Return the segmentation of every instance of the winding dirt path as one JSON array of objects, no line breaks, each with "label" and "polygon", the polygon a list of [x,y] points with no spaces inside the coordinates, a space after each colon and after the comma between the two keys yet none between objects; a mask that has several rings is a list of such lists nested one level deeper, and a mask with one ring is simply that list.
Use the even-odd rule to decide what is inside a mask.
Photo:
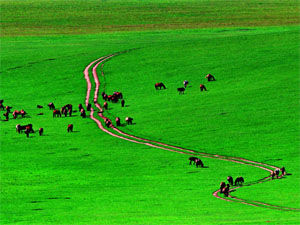
[{"label": "winding dirt path", "polygon": [[[211,154],[203,152],[199,152],[194,150],[184,148],[177,146],[167,144],[160,142],[139,137],[126,133],[122,131],[111,125],[111,129],[117,133],[114,133],[105,128],[100,121],[94,116],[95,110],[91,108],[90,118],[95,121],[100,129],[110,135],[118,138],[138,144],[147,145],[147,146],[164,150],[188,155],[201,155],[202,157],[215,159],[233,162],[245,165],[256,167],[264,170],[268,172],[268,176],[261,179],[245,185],[232,188],[229,190],[231,191],[235,190],[244,186],[248,186],[269,181],[272,180],[270,174],[274,169],[281,169],[275,166],[238,157],[224,156],[216,154]],[[100,84],[97,72],[97,67],[101,64],[101,75],[104,77],[103,67],[105,62],[106,61],[115,56],[128,52],[129,51],[123,51],[104,56],[95,60],[88,65],[85,69],[83,73],[85,78],[87,82],[87,92],[85,101],[86,105],[89,103],[91,88],[91,81],[89,75],[89,70],[93,65],[92,71],[93,79],[94,77],[95,87],[93,101],[97,109],[99,110],[98,115],[103,121],[108,118],[103,115],[103,110],[98,102],[98,97]],[[300,209],[296,208],[287,207],[274,205],[256,201],[242,199],[229,195],[229,197],[223,197],[219,195],[220,190],[219,189],[213,192],[213,196],[222,200],[240,203],[253,206],[286,211],[300,211]],[[282,176],[278,177],[281,178]]]}]

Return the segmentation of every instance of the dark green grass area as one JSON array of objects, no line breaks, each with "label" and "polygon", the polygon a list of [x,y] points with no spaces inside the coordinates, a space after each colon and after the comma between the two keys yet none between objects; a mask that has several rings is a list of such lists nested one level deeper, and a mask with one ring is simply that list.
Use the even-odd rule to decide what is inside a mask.
[{"label": "dark green grass area", "polygon": [[0,0],[1,16],[1,36],[22,35],[45,35],[68,34],[81,34],[105,32],[118,31],[131,31],[135,30],[140,31],[148,30],[169,29],[200,28],[250,26],[267,26],[290,25],[299,24],[299,2],[296,0],[268,0],[260,1],[246,0],[242,1],[236,0],[231,1],[205,0],[197,1],[199,0],[152,0],[148,1],[132,0],[70,0],[66,1],[60,0],[30,0],[24,1]]},{"label": "dark green grass area", "polygon": [[[279,211],[223,201],[212,197],[213,193],[228,175],[245,177],[246,183],[268,176],[268,172],[249,166],[213,159],[202,159],[207,168],[199,169],[188,165],[188,156],[123,141],[102,133],[91,119],[82,119],[77,111],[72,118],[52,118],[52,112],[45,106],[52,101],[58,107],[71,103],[76,111],[78,103],[84,103],[86,88],[83,71],[88,64],[101,56],[128,49],[139,48],[112,59],[104,65],[106,92],[123,91],[127,107],[121,109],[120,104],[109,104],[110,110],[104,114],[111,117],[120,116],[123,123],[126,116],[134,117],[135,126],[122,126],[122,130],[136,135],[205,152],[242,157],[278,166],[285,166],[290,175],[282,179],[242,188],[232,194],[237,197],[290,207],[299,207],[299,137],[299,75],[298,52],[299,27],[279,28],[236,28],[158,32],[101,34],[101,35],[41,37],[6,37],[1,40],[1,73],[0,92],[5,104],[27,111],[30,117],[5,122],[1,111],[0,131],[1,155],[0,160],[1,198],[0,203],[1,223],[24,224],[228,224],[262,224],[268,221],[281,224],[299,224],[299,213]],[[35,130],[44,126],[45,136],[39,137],[35,132],[28,140],[24,134],[17,134],[14,127],[18,124],[32,123]],[[190,84],[184,95],[178,95],[176,88],[181,86],[184,79],[190,80]],[[166,84],[167,90],[156,91],[153,84],[160,81]],[[203,77],[208,73],[215,75],[217,81],[209,83]],[[66,125],[73,122],[75,132],[71,134],[66,132]],[[204,83],[209,91],[200,94],[199,83]],[[44,109],[37,109],[36,104],[43,105]]]}]

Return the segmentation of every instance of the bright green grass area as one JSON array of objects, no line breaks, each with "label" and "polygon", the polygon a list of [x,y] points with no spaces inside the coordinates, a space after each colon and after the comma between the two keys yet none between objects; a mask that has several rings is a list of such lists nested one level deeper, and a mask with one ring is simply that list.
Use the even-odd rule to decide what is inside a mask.
[{"label": "bright green grass area", "polygon": [[136,0],[28,0],[24,1],[6,0],[0,0],[1,15],[0,19],[1,29],[1,36],[22,35],[36,35],[79,34],[119,31],[170,29],[223,27],[226,26],[232,27],[243,26],[267,26],[290,25],[299,24],[299,0],[242,0],[223,1],[215,0],[148,0],[146,1]]},{"label": "bright green grass area", "polygon": [[[119,104],[110,104],[109,117],[133,116],[135,125],[122,127],[124,131],[140,136],[205,152],[242,157],[279,166],[284,166],[291,175],[283,179],[242,188],[232,194],[237,197],[290,207],[299,207],[299,137],[299,53],[298,49],[299,27],[280,27],[276,28],[252,28],[248,30],[235,28],[175,31],[158,31],[139,33],[123,33],[75,36],[31,37],[6,37],[1,40],[1,73],[0,92],[5,104],[12,105],[16,109],[24,108],[31,118],[1,121],[0,139],[1,197],[0,203],[1,223],[24,224],[227,224],[260,224],[269,221],[280,224],[298,224],[300,213],[278,211],[222,201],[211,195],[228,175],[245,177],[246,182],[255,181],[269,174],[257,168],[213,159],[202,159],[209,168],[198,169],[188,165],[188,156],[169,152],[119,140],[101,132],[92,120],[80,118],[77,112],[72,118],[53,118],[46,105],[53,101],[58,108],[70,102],[75,106],[85,101],[86,85],[82,71],[93,60],[107,54],[133,48],[141,48],[113,58],[104,67],[106,92],[122,91],[128,106],[122,109]],[[34,134],[28,139],[23,135],[15,134],[16,123],[32,123],[35,129],[45,127],[45,137]],[[181,86],[184,78],[191,82],[184,95],[178,95],[176,88]],[[162,81],[167,85],[167,90],[155,91],[153,83]],[[208,73],[213,73],[218,81],[207,83],[203,77]],[[199,93],[199,83],[205,83],[209,92]],[[76,132],[68,134],[65,127],[72,122]],[[37,104],[44,105],[43,109],[36,109]]]}]

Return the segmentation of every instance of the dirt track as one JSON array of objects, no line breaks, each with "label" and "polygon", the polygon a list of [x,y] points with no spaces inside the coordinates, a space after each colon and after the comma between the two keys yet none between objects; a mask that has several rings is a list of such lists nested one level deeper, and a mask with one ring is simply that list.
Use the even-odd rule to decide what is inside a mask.
[{"label": "dirt track", "polygon": [[[281,168],[271,165],[267,164],[249,160],[243,158],[226,156],[195,151],[196,150],[187,149],[177,146],[170,145],[160,142],[142,138],[123,132],[112,125],[110,129],[111,129],[117,133],[114,133],[105,128],[102,124],[98,119],[94,117],[95,110],[91,108],[90,118],[95,121],[100,129],[108,134],[121,139],[135,143],[140,144],[146,145],[150,147],[156,148],[177,153],[189,155],[228,161],[250,166],[253,166],[267,171],[268,176],[256,181],[250,183],[246,183],[245,185],[232,188],[231,187],[230,192],[239,188],[265,182],[272,180],[270,174],[270,172]],[[119,52],[96,59],[87,66],[84,71],[84,76],[87,82],[87,92],[85,101],[86,105],[89,103],[91,88],[91,83],[89,75],[89,69],[93,66],[92,70],[92,74],[95,82],[95,89],[93,101],[96,107],[99,111],[98,116],[104,120],[108,118],[103,115],[103,111],[98,101],[99,88],[100,84],[97,72],[97,68],[101,63],[101,73],[103,77],[104,75],[103,68],[104,62],[113,57],[128,52],[126,51],[123,52]],[[229,197],[223,197],[219,195],[220,190],[219,189],[213,192],[213,196],[222,200],[232,202],[236,202],[248,205],[286,211],[299,211],[300,209],[282,206],[273,205],[261,202],[250,200],[240,199],[233,196],[229,195]],[[220,184],[216,184],[217,187]],[[282,176],[278,177],[281,178]]]}]

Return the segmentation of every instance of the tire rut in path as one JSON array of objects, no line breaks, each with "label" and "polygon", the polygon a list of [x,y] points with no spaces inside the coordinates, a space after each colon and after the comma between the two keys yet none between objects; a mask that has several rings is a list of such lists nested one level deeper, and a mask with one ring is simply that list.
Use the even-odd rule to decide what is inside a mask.
[{"label": "tire rut in path", "polygon": [[[253,161],[238,157],[222,156],[222,155],[206,153],[171,145],[160,142],[139,137],[126,133],[122,131],[111,125],[111,128],[120,135],[114,133],[105,128],[102,124],[98,119],[94,117],[95,110],[91,108],[90,118],[95,121],[100,129],[104,132],[112,136],[128,141],[138,144],[142,144],[151,147],[182,154],[191,155],[201,155],[202,157],[228,161],[251,166],[259,168],[268,171],[269,175],[274,169],[280,169],[278,167],[264,163]],[[105,62],[113,57],[129,51],[128,49],[127,51],[119,52],[115,53],[105,56],[99,58],[90,63],[85,69],[83,73],[87,83],[87,92],[85,101],[86,105],[89,103],[91,88],[91,82],[89,76],[89,69],[93,66],[92,70],[92,74],[94,79],[95,85],[95,89],[93,101],[96,107],[100,111],[97,115],[104,120],[108,118],[103,115],[103,110],[98,102],[98,96],[100,84],[97,72],[97,68],[101,63],[101,75],[104,77],[103,67]],[[222,200],[232,202],[236,202],[244,204],[253,206],[286,211],[299,211],[300,209],[296,208],[287,207],[274,205],[256,201],[242,199],[229,195],[229,197],[227,198],[219,196],[220,189],[213,192],[213,196]],[[243,185],[248,186],[264,182],[272,180],[271,179],[270,175],[266,177],[254,182],[253,184]],[[239,186],[229,189],[232,191],[244,186]],[[278,177],[281,178],[282,176]]]}]

